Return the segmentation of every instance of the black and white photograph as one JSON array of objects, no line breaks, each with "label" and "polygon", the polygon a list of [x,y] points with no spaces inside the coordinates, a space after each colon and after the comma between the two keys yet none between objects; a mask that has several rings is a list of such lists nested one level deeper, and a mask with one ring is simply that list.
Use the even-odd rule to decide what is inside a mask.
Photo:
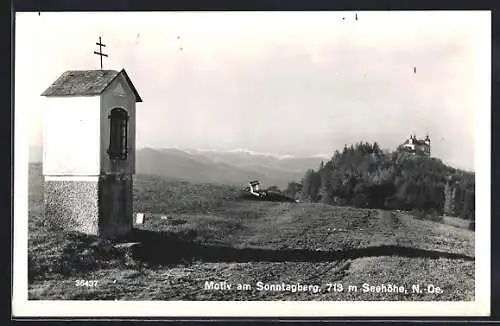
[{"label": "black and white photograph", "polygon": [[20,315],[129,316],[241,316],[488,315],[490,307],[490,157],[491,13],[476,11],[132,12],[17,12],[15,18],[15,79],[14,308]]}]

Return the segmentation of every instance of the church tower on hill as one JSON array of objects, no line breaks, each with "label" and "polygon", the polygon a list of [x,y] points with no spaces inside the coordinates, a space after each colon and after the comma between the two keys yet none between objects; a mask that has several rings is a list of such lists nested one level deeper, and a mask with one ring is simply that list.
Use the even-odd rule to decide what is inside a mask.
[{"label": "church tower on hill", "polygon": [[401,146],[404,150],[411,153],[415,155],[418,155],[430,157],[431,155],[431,141],[429,135],[426,135],[425,139],[417,139],[416,135],[412,134],[410,134],[410,136]]}]

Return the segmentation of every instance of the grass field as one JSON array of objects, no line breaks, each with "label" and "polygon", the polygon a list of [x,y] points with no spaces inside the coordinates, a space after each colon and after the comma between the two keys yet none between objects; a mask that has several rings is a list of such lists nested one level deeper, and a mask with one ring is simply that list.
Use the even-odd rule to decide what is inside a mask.
[{"label": "grass field", "polygon": [[[245,201],[236,200],[238,189],[224,186],[198,185],[144,176],[135,176],[134,210],[146,213],[145,224],[136,227],[130,239],[134,246],[123,246],[82,234],[53,232],[42,224],[42,187],[38,170],[32,170],[30,177],[29,244],[29,299],[99,300],[448,300],[459,301],[474,300],[474,232],[449,225],[415,219],[402,213],[315,204]],[[232,285],[232,289],[220,290],[204,288],[219,283]],[[303,291],[292,292],[293,288],[285,286],[299,283],[310,287]],[[258,285],[284,283],[285,289],[267,289]],[[404,287],[403,292],[388,292],[390,284]],[[364,282],[370,286],[384,285],[386,292],[363,287]],[[441,293],[429,293],[438,286]],[[246,286],[237,290],[238,284]]]},{"label": "grass field", "polygon": [[443,223],[449,225],[459,228],[463,228],[468,229],[470,221],[468,220],[463,219],[455,217],[448,216],[444,216],[443,219]]}]

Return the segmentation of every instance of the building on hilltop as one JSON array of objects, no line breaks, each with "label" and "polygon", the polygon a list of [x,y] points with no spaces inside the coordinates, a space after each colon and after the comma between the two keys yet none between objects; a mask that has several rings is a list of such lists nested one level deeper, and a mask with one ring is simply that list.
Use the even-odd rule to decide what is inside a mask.
[{"label": "building on hilltop", "polygon": [[417,155],[430,157],[431,155],[431,142],[428,134],[425,139],[417,139],[416,135],[411,135],[410,133],[410,137],[399,147],[403,150],[412,154]]}]

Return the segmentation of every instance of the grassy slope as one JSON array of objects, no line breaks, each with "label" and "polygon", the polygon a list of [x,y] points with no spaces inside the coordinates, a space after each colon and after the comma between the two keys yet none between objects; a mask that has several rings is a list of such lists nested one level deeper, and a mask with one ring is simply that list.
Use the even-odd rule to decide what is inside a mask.
[{"label": "grassy slope", "polygon": [[[229,187],[191,184],[139,176],[136,180],[135,206],[138,211],[152,213],[136,231],[133,240],[142,243],[134,248],[118,248],[96,238],[70,233],[53,233],[40,224],[40,189],[35,181],[30,186],[30,215],[29,256],[30,279],[29,292],[30,299],[167,300],[474,300],[474,232],[443,224],[418,220],[402,214],[324,205],[243,201],[235,200],[236,189]],[[207,291],[203,289],[205,281],[227,281],[232,284],[243,283],[254,285],[259,281],[271,283],[287,282],[321,286],[323,291],[318,294],[256,291],[255,287],[249,291]],[[442,288],[444,292],[439,295],[426,293],[414,294],[362,293],[360,285],[365,282],[372,284],[391,283],[404,286],[433,284]],[[335,282],[358,286],[358,292],[326,292],[327,284]],[[87,288],[74,286],[76,279],[98,280],[97,287]]]}]

